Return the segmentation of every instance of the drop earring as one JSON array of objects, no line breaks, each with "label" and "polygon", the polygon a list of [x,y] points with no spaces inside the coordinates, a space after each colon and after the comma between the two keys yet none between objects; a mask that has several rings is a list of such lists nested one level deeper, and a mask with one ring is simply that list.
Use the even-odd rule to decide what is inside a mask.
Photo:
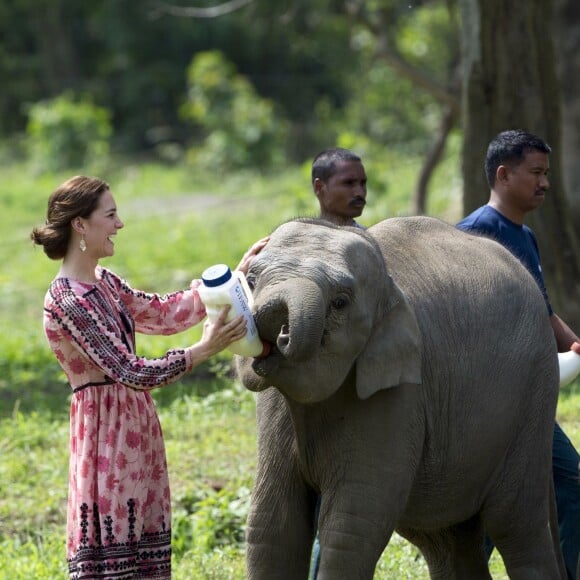
[{"label": "drop earring", "polygon": [[87,246],[84,235],[83,233],[80,241],[79,243],[79,247],[81,251],[81,252],[85,252],[87,248]]}]

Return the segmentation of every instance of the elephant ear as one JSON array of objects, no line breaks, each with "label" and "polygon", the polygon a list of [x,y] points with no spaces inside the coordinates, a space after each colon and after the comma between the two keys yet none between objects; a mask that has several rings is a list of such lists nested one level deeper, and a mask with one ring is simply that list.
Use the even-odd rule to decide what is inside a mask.
[{"label": "elephant ear", "polygon": [[421,384],[422,380],[421,364],[421,333],[413,309],[398,286],[390,279],[389,299],[388,303],[379,316],[368,342],[356,361],[356,383],[357,393],[360,399],[367,399],[378,391],[406,383]]}]

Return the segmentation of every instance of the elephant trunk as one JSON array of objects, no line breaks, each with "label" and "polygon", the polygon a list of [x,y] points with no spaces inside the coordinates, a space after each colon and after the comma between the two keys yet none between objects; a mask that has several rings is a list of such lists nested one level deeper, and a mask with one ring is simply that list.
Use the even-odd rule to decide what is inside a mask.
[{"label": "elephant trunk", "polygon": [[273,343],[283,357],[294,362],[301,362],[311,357],[321,342],[324,330],[324,320],[326,307],[320,288],[312,281],[306,280],[298,284],[294,280],[285,287],[274,285],[272,293],[255,300],[255,318],[260,337]]}]

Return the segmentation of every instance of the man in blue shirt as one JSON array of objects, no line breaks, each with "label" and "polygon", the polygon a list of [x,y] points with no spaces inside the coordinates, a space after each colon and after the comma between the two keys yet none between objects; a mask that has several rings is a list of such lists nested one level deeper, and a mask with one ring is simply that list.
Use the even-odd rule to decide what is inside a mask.
[{"label": "man in blue shirt", "polygon": [[[489,143],[485,164],[486,175],[491,191],[488,203],[473,212],[457,224],[459,229],[493,238],[513,253],[531,273],[543,293],[559,352],[574,350],[580,354],[580,339],[572,330],[552,309],[543,277],[537,240],[534,233],[524,222],[525,215],[541,206],[548,191],[549,154],[552,150],[543,140],[536,136],[521,130],[511,130],[500,133]],[[580,548],[580,458],[576,449],[557,423],[555,423],[553,445],[553,471],[561,545],[568,576],[571,580],[575,579]]]}]

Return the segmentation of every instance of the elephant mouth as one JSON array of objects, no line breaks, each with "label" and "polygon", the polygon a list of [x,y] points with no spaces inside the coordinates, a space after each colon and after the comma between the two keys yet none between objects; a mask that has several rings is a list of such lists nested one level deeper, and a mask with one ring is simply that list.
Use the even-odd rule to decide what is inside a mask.
[{"label": "elephant mouth", "polygon": [[261,377],[266,377],[278,369],[283,358],[283,356],[274,344],[270,344],[270,349],[267,355],[262,357],[253,359],[251,366],[255,374]]}]

